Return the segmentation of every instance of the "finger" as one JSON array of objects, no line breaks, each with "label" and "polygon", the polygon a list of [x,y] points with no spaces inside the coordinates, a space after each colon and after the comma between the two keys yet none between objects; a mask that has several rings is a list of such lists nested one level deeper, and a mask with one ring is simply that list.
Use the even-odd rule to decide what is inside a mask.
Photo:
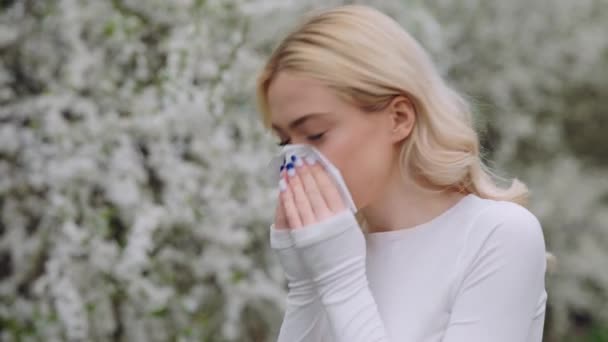
[{"label": "finger", "polygon": [[[275,224],[275,228],[280,229],[286,229],[288,228],[287,217],[286,218],[284,207],[280,198],[279,196],[275,212],[275,218],[274,222]],[[283,178],[283,173],[285,161],[284,163],[280,166],[279,177]]]},{"label": "finger", "polygon": [[279,200],[277,204],[275,215],[275,228],[280,229],[287,229],[288,227],[287,219],[285,213],[282,203],[283,202]]},{"label": "finger", "polygon": [[319,162],[315,162],[311,167],[311,172],[313,176],[316,181],[322,195],[329,208],[333,213],[337,213],[345,209],[345,205],[338,190],[337,186],[328,173],[322,166]]},{"label": "finger", "polygon": [[311,167],[306,163],[302,163],[300,159],[300,165],[298,168],[298,173],[302,182],[305,191],[308,195],[309,200],[311,204],[312,209],[317,220],[318,221],[331,216],[332,212],[329,208],[326,202],[321,193],[316,181],[313,176],[311,172]]},{"label": "finger", "polygon": [[288,183],[289,187],[293,194],[294,201],[301,221],[304,226],[312,224],[316,222],[316,218],[307,194],[304,189],[303,185],[293,162],[287,164]]},{"label": "finger", "polygon": [[280,190],[281,188],[280,198],[287,219],[287,223],[289,228],[294,229],[302,227],[302,223],[300,219],[298,211],[296,207],[292,192],[286,181],[283,175],[280,181]]}]

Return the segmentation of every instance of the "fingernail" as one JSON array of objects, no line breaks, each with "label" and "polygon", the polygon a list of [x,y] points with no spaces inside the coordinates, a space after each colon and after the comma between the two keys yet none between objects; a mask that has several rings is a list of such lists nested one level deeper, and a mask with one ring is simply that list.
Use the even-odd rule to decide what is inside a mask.
[{"label": "fingernail", "polygon": [[290,162],[291,163],[287,163],[286,167],[287,171],[287,173],[290,177],[294,176],[296,172],[295,173],[294,164]]},{"label": "fingernail", "polygon": [[306,156],[305,159],[307,164],[312,165],[316,162],[316,159],[312,156]]},{"label": "fingernail", "polygon": [[296,167],[300,167],[304,165],[303,160],[302,162],[302,158],[296,158],[296,156],[292,156],[294,157],[292,158],[294,162]]},{"label": "fingernail", "polygon": [[287,185],[284,179],[285,178],[281,178],[279,181],[279,188],[281,192],[285,191],[287,189]]}]

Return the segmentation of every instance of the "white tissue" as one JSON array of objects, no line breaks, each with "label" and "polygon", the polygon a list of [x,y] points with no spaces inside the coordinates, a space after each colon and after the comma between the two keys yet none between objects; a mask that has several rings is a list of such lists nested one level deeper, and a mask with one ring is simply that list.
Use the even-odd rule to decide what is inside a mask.
[{"label": "white tissue", "polygon": [[303,160],[306,158],[313,158],[325,168],[337,186],[343,201],[353,213],[356,213],[357,209],[350,193],[339,170],[317,149],[313,146],[304,144],[289,144],[284,146],[280,153],[271,160],[269,167],[272,179],[276,184],[280,179],[280,167],[283,163],[284,160],[290,161],[292,155],[295,155]]}]

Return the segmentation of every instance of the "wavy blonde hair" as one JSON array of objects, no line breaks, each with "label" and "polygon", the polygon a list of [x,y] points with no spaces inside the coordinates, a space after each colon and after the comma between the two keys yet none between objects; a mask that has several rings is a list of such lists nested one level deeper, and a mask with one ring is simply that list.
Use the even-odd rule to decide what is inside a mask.
[{"label": "wavy blonde hair", "polygon": [[510,201],[523,205],[527,204],[528,188],[515,178],[508,188],[499,187],[494,180],[501,179],[485,165],[482,159],[478,135],[475,130],[470,108],[462,96],[449,87],[439,74],[428,55],[418,42],[390,17],[375,9],[361,5],[345,5],[311,14],[281,41],[275,49],[257,79],[257,100],[264,124],[268,129],[271,124],[267,95],[269,85],[280,71],[293,72],[319,80],[336,92],[338,96],[366,111],[374,111],[385,108],[396,95],[403,95],[410,99],[416,111],[416,123],[410,136],[404,140],[400,155],[401,168],[406,167],[410,173],[424,180],[426,184],[439,189],[451,189],[464,193],[473,193],[483,198]]}]

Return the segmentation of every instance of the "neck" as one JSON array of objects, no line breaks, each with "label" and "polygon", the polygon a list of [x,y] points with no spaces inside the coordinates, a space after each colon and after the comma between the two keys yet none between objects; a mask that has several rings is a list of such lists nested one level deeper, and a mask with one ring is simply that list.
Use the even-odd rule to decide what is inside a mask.
[{"label": "neck", "polygon": [[369,233],[395,230],[411,228],[429,221],[436,217],[454,205],[461,199],[467,195],[453,191],[448,191],[428,190],[415,185],[413,179],[407,175],[402,178],[397,171],[388,183],[387,182],[379,198],[371,204],[361,209],[362,214],[367,222]]}]

